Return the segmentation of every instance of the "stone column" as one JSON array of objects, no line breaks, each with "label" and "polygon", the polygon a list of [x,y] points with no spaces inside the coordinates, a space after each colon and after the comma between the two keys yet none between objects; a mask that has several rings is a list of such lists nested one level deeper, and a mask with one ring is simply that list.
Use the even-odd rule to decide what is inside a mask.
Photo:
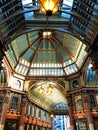
[{"label": "stone column", "polygon": [[9,98],[10,92],[6,92],[4,97],[2,109],[0,121],[0,130],[4,130],[4,126],[6,118],[7,111],[9,106]]},{"label": "stone column", "polygon": [[90,104],[90,100],[89,96],[87,92],[84,92],[83,95],[84,100],[83,98],[84,102],[84,109],[86,113],[86,115],[88,122],[89,126],[89,130],[94,130],[93,117],[92,116]]},{"label": "stone column", "polygon": [[19,130],[24,130],[24,120],[25,116],[26,104],[26,95],[23,95],[22,100],[22,102],[20,108],[20,115],[21,113],[20,121]]},{"label": "stone column", "polygon": [[67,98],[69,111],[70,124],[70,130],[75,130],[75,126],[73,114],[73,104],[72,106],[73,102],[72,104],[72,99],[71,95],[67,95]]}]

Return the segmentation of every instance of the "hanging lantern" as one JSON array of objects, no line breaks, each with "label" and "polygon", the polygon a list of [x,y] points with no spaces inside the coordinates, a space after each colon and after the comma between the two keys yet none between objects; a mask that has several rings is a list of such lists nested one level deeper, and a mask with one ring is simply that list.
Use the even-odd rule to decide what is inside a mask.
[{"label": "hanging lantern", "polygon": [[59,4],[58,0],[40,0],[40,8],[41,12],[42,12],[48,16],[50,16],[58,11],[59,5]]}]

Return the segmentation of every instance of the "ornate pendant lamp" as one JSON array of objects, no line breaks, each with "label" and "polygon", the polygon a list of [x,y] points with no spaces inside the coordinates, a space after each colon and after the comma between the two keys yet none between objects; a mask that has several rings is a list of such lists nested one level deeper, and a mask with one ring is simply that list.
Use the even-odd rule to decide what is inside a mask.
[{"label": "ornate pendant lamp", "polygon": [[59,5],[59,4],[58,0],[40,0],[40,8],[41,12],[42,12],[48,16],[50,16],[58,11]]}]

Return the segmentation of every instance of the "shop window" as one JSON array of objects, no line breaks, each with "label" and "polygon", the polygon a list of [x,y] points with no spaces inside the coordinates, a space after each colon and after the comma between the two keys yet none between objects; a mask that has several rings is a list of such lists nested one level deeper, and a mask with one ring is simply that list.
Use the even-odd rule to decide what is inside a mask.
[{"label": "shop window", "polygon": [[26,108],[26,113],[28,116],[28,112],[29,106],[27,103]]},{"label": "shop window", "polygon": [[27,130],[32,130],[32,124],[29,124],[29,129]]},{"label": "shop window", "polygon": [[74,130],[89,130],[88,125],[88,123],[86,119],[79,119],[75,120],[76,129]]},{"label": "shop window", "polygon": [[24,125],[24,130],[27,130],[27,124]]},{"label": "shop window", "polygon": [[38,130],[42,130],[43,129],[39,126],[37,126],[37,128]]},{"label": "shop window", "polygon": [[35,114],[35,108],[36,107],[32,106],[32,115],[34,118]]},{"label": "shop window", "polygon": [[12,96],[11,104],[10,109],[17,110],[18,108],[18,97],[14,96]]},{"label": "shop window", "polygon": [[36,107],[34,107],[33,110],[33,116],[36,117]]},{"label": "shop window", "polygon": [[30,114],[32,117],[32,106],[30,106]]},{"label": "shop window", "polygon": [[41,116],[41,110],[39,108],[39,119]]},{"label": "shop window", "polygon": [[96,103],[95,100],[94,95],[90,94],[90,101],[91,107],[96,107]]},{"label": "shop window", "polygon": [[4,127],[4,130],[18,130],[18,121],[16,120],[6,120]]},{"label": "shop window", "polygon": [[34,125],[33,128],[33,130],[36,130],[36,125]]},{"label": "shop window", "polygon": [[75,95],[75,100],[76,110],[80,110],[84,108],[83,107],[82,99],[81,95],[77,95],[76,97]]}]

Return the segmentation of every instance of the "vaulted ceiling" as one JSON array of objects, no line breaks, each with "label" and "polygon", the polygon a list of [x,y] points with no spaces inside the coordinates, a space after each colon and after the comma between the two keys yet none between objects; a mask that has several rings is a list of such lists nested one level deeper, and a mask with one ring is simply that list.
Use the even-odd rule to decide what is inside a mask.
[{"label": "vaulted ceiling", "polygon": [[[83,43],[78,39],[64,32],[52,29],[52,30],[49,31],[45,30],[35,30],[31,32],[23,34],[14,40],[9,44],[9,49],[6,54],[8,59],[11,64],[11,65],[16,72],[24,76],[64,76],[72,74],[78,72],[82,65],[84,60],[86,59],[87,54],[85,50],[86,46],[84,43]],[[49,34],[50,32],[49,36],[46,36],[48,32]]]}]

